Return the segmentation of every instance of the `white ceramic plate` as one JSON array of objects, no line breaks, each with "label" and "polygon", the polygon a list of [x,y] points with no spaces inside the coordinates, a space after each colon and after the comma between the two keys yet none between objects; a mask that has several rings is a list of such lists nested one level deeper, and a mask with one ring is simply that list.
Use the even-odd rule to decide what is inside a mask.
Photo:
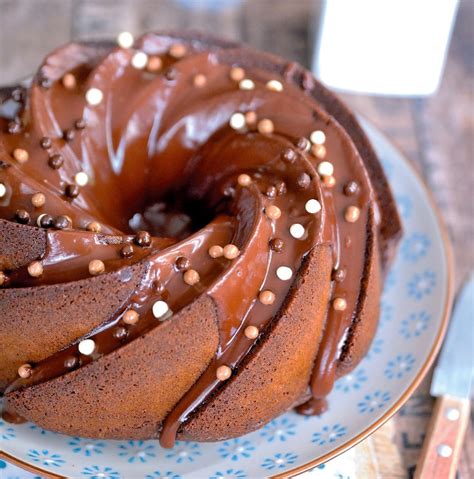
[{"label": "white ceramic plate", "polygon": [[258,431],[241,438],[212,444],[179,442],[173,450],[162,449],[156,441],[96,441],[61,435],[45,431],[31,424],[16,425],[0,422],[0,436],[6,459],[31,468],[44,476],[95,479],[168,479],[191,478],[234,479],[255,478],[300,472],[319,465],[350,447],[371,433],[400,408],[420,381],[434,358],[444,333],[451,302],[451,282],[452,278],[450,248],[440,219],[425,187],[406,159],[373,127],[361,120],[383,163],[395,195],[403,221],[405,233],[397,258],[387,279],[382,300],[382,311],[378,332],[368,355],[354,372],[338,381],[329,399],[330,410],[319,417],[304,417],[291,412],[279,417]]}]

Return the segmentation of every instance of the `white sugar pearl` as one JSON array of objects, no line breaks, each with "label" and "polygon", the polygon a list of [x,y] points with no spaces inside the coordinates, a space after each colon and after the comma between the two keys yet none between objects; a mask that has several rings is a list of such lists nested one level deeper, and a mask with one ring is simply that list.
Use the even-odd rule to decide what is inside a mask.
[{"label": "white sugar pearl", "polygon": [[95,106],[101,103],[103,99],[103,92],[97,88],[90,88],[86,93],[86,99],[87,103],[93,106]]},{"label": "white sugar pearl", "polygon": [[119,34],[117,38],[117,42],[120,47],[125,48],[129,48],[133,45],[134,41],[134,37],[133,36],[130,32],[124,31]]},{"label": "white sugar pearl", "polygon": [[283,281],[286,281],[292,278],[293,272],[291,268],[286,266],[281,266],[277,268],[276,273],[278,278]]},{"label": "white sugar pearl", "polygon": [[334,168],[333,164],[327,161],[322,161],[324,162],[319,163],[317,169],[319,174],[323,176],[332,176],[334,172]]},{"label": "white sugar pearl", "polygon": [[161,300],[154,302],[152,309],[153,314],[155,318],[159,319],[163,317],[169,310],[167,303]]},{"label": "white sugar pearl", "polygon": [[242,90],[252,90],[255,88],[255,84],[252,80],[248,79],[243,79],[243,80],[239,82],[239,88]]},{"label": "white sugar pearl", "polygon": [[277,80],[271,80],[267,82],[266,87],[266,88],[270,90],[279,92],[283,91],[283,86],[281,82]]},{"label": "white sugar pearl", "polygon": [[133,56],[131,62],[132,66],[137,69],[144,69],[148,62],[148,57],[146,53],[142,52],[136,52]]},{"label": "white sugar pearl", "polygon": [[232,129],[239,130],[241,129],[245,126],[246,122],[244,114],[237,112],[232,115],[229,123]]},{"label": "white sugar pearl", "polygon": [[75,183],[79,186],[86,186],[89,180],[88,175],[84,172],[79,172],[75,175],[74,180],[75,178]]},{"label": "white sugar pearl", "polygon": [[305,233],[305,229],[304,229],[303,225],[299,224],[300,223],[296,223],[292,225],[291,224],[290,231],[291,236],[295,238],[295,239],[299,239],[303,237]]},{"label": "white sugar pearl", "polygon": [[78,346],[79,352],[84,355],[89,356],[93,354],[95,350],[96,346],[95,342],[91,339],[85,339],[80,342]]},{"label": "white sugar pearl", "polygon": [[316,130],[312,132],[310,136],[310,139],[313,144],[317,144],[320,145],[324,144],[326,140],[326,136],[324,132],[320,130]]},{"label": "white sugar pearl", "polygon": [[6,195],[7,191],[5,185],[2,183],[0,183],[0,198],[2,198]]},{"label": "white sugar pearl", "polygon": [[313,214],[314,214],[318,213],[321,209],[321,205],[318,200],[314,199],[311,199],[307,201],[305,205],[305,209],[308,213]]}]

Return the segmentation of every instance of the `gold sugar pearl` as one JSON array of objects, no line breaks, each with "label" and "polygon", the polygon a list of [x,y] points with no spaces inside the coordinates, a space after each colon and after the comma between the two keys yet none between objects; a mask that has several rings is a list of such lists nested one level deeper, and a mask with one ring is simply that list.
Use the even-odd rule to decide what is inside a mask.
[{"label": "gold sugar pearl", "polygon": [[249,111],[245,113],[245,120],[248,126],[254,126],[257,122],[257,116],[256,112],[252,111]]},{"label": "gold sugar pearl", "polygon": [[69,90],[76,88],[77,82],[75,76],[71,73],[66,73],[62,78],[62,83],[65,88]]},{"label": "gold sugar pearl", "polygon": [[314,156],[319,159],[324,159],[326,156],[327,151],[325,145],[313,144],[311,148],[311,151]]},{"label": "gold sugar pearl", "polygon": [[269,134],[273,133],[274,129],[274,125],[272,121],[268,119],[263,119],[258,122],[257,127],[258,131],[263,134]]},{"label": "gold sugar pearl", "polygon": [[274,303],[275,299],[275,295],[272,291],[268,290],[264,290],[259,293],[259,297],[258,298],[261,303],[265,305],[270,305]]},{"label": "gold sugar pearl", "polygon": [[27,162],[29,158],[29,156],[28,152],[24,149],[20,148],[16,148],[13,152],[13,156],[16,161],[21,164],[23,164]]},{"label": "gold sugar pearl", "polygon": [[283,91],[283,85],[280,81],[276,80],[271,80],[267,82],[266,87],[268,89],[272,91],[280,92]]},{"label": "gold sugar pearl", "polygon": [[176,59],[180,59],[184,57],[186,55],[187,51],[186,46],[183,44],[178,43],[176,44],[171,45],[168,52],[170,56]]},{"label": "gold sugar pearl", "polygon": [[93,221],[89,223],[86,228],[88,231],[96,233],[100,233],[102,228],[100,223],[96,221]]},{"label": "gold sugar pearl", "polygon": [[336,180],[334,176],[323,176],[323,182],[326,187],[331,188],[335,186],[336,182]]},{"label": "gold sugar pearl", "polygon": [[43,267],[42,263],[38,261],[31,262],[28,266],[27,271],[28,269],[28,274],[32,277],[40,277],[43,273]]},{"label": "gold sugar pearl", "polygon": [[36,208],[40,208],[45,205],[46,199],[46,198],[44,194],[39,192],[32,195],[31,201],[32,205]]},{"label": "gold sugar pearl", "polygon": [[335,298],[332,303],[333,309],[337,311],[344,311],[347,307],[347,303],[345,299],[343,298]]},{"label": "gold sugar pearl", "polygon": [[244,335],[249,339],[256,339],[259,335],[259,329],[255,326],[247,326],[244,331]]},{"label": "gold sugar pearl", "polygon": [[225,365],[221,365],[223,366],[219,366],[216,370],[216,378],[221,381],[224,381],[230,378],[232,374],[232,370],[229,366]]},{"label": "gold sugar pearl", "polygon": [[157,72],[162,69],[163,63],[161,59],[162,58],[155,56],[151,56],[153,57],[149,57],[146,68],[148,72]]},{"label": "gold sugar pearl", "polygon": [[32,376],[33,372],[33,369],[31,365],[26,363],[26,364],[21,365],[18,369],[18,374],[20,378],[25,379],[26,379]]},{"label": "gold sugar pearl", "polygon": [[183,279],[185,283],[192,286],[197,284],[200,280],[200,276],[198,272],[197,271],[193,269],[188,269],[183,275]]},{"label": "gold sugar pearl", "polygon": [[236,245],[232,244],[227,244],[223,249],[223,254],[226,259],[230,259],[231,260],[236,258],[240,255],[240,251],[238,247]]},{"label": "gold sugar pearl", "polygon": [[349,206],[346,210],[344,216],[346,221],[350,223],[356,223],[360,216],[360,210],[358,207],[354,206]]},{"label": "gold sugar pearl", "polygon": [[222,257],[224,254],[224,248],[218,245],[214,245],[209,248],[208,253],[210,257],[215,259],[216,258]]},{"label": "gold sugar pearl", "polygon": [[244,187],[249,186],[252,182],[252,178],[247,174],[240,174],[237,179],[237,181],[239,185]]},{"label": "gold sugar pearl", "polygon": [[139,315],[135,310],[131,309],[125,312],[122,319],[125,324],[127,324],[132,325],[137,323],[139,319]]},{"label": "gold sugar pearl", "polygon": [[232,80],[236,82],[239,82],[245,78],[245,71],[243,68],[237,67],[232,67],[230,70],[230,71],[229,75]]},{"label": "gold sugar pearl", "polygon": [[265,212],[266,216],[270,219],[275,220],[279,219],[281,216],[281,212],[280,208],[274,205],[271,205],[265,208]]},{"label": "gold sugar pearl", "polygon": [[207,79],[205,75],[201,74],[198,74],[194,76],[193,81],[193,85],[199,88],[201,88],[205,86],[207,82]]},{"label": "gold sugar pearl", "polygon": [[102,260],[95,259],[91,261],[90,260],[88,267],[89,273],[92,275],[97,275],[102,274],[105,270],[105,265]]}]

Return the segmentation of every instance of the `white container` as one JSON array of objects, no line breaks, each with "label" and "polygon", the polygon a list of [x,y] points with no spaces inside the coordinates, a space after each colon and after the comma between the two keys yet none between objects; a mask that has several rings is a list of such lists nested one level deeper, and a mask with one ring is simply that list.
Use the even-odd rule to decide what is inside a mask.
[{"label": "white container", "polygon": [[313,60],[313,71],[322,82],[333,88],[348,91],[387,95],[422,96],[433,94],[439,87],[459,0],[326,0],[322,10],[321,23]]}]

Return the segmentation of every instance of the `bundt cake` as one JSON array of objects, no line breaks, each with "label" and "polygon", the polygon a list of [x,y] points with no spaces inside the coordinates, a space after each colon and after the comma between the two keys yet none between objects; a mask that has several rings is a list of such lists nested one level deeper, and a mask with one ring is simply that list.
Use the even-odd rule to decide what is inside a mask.
[{"label": "bundt cake", "polygon": [[337,378],[353,369],[366,353],[377,325],[384,274],[402,229],[385,175],[362,129],[347,108],[300,65],[241,45],[194,33],[150,33],[137,40],[123,32],[116,43],[73,42],[49,54],[30,84],[1,89],[0,150],[0,385],[5,397],[3,416],[10,421],[32,421],[48,430],[94,438],[160,439],[162,446],[171,447],[176,438],[213,441],[248,433],[292,407],[303,414],[318,414],[326,408],[326,398]]}]

